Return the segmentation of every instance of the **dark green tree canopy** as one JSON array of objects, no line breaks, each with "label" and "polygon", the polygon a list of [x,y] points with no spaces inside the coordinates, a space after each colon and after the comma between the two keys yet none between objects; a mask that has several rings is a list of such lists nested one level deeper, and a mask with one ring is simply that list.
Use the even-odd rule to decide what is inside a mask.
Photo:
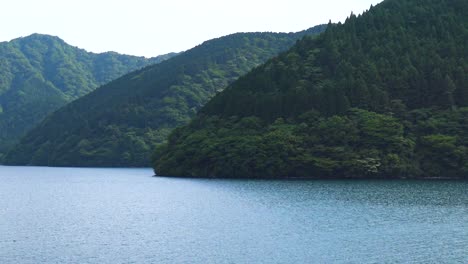
[{"label": "dark green tree canopy", "polygon": [[330,25],[324,33],[315,38],[306,37],[286,52],[251,71],[210,100],[191,123],[171,134],[168,143],[158,148],[153,161],[155,172],[160,175],[208,177],[304,177],[308,178],[359,177],[431,177],[468,178],[468,143],[467,139],[468,101],[468,2],[464,0],[386,0],[359,16],[351,15],[344,24]]}]

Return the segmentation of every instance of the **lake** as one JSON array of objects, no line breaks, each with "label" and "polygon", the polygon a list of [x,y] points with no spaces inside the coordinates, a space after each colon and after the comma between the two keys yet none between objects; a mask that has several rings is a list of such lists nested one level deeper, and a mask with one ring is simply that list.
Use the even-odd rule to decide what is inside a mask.
[{"label": "lake", "polygon": [[91,169],[16,167],[0,167],[0,263],[246,263],[468,263],[468,182],[456,181],[372,181],[368,180],[296,181],[181,179],[154,177],[151,169]]}]

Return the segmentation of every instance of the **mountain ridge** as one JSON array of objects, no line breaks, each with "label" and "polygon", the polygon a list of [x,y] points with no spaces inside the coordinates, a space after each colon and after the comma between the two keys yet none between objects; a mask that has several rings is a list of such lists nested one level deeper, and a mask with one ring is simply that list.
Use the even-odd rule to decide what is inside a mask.
[{"label": "mountain ridge", "polygon": [[9,154],[5,160],[7,164],[26,164],[60,166],[148,166],[150,155],[154,146],[165,141],[167,134],[175,127],[186,123],[208,99],[244,73],[282,51],[286,50],[305,34],[316,34],[322,32],[326,25],[322,25],[300,33],[237,33],[207,41],[171,59],[156,65],[146,67],[106,84],[88,95],[66,106],[48,118],[35,129],[31,130]]},{"label": "mountain ridge", "polygon": [[89,53],[82,49],[69,45],[59,37],[41,34],[34,34],[26,37],[17,38],[7,42],[0,43],[0,105],[0,155],[6,152],[9,147],[16,143],[20,136],[40,121],[48,114],[69,102],[84,95],[101,85],[128,72],[150,64],[160,62],[176,54],[170,54],[150,59],[113,53],[107,53],[101,54]]}]

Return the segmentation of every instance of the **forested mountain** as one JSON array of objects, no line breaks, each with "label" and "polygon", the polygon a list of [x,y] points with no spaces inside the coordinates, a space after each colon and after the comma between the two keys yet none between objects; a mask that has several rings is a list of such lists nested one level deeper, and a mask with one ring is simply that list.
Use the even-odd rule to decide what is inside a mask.
[{"label": "forested mountain", "polygon": [[75,101],[56,112],[25,136],[21,141],[8,155],[5,160],[7,164],[26,164],[60,166],[149,166],[150,156],[155,146],[165,141],[170,131],[175,127],[187,123],[206,102],[210,98],[240,76],[279,53],[288,49],[299,39],[305,35],[320,33],[325,29],[326,24],[297,33],[240,33],[208,41],[165,62],[136,71],[103,86],[86,96]]},{"label": "forested mountain", "polygon": [[374,178],[409,177],[468,178],[468,0],[387,0],[359,16],[351,15],[344,24],[331,25],[318,38],[304,38],[287,52],[248,73],[211,100],[188,126],[177,129],[170,135],[168,143],[158,148],[155,154],[154,167],[158,175],[209,177],[292,177],[315,178],[368,177]]},{"label": "forested mountain", "polygon": [[110,52],[99,54],[90,53],[67,44],[57,37],[35,34],[30,36],[0,43],[0,156],[11,146],[29,129],[36,125],[48,114],[69,102],[86,94],[98,87],[129,72],[151,64],[160,62],[174,55],[170,54],[150,59],[139,57],[123,55]]}]

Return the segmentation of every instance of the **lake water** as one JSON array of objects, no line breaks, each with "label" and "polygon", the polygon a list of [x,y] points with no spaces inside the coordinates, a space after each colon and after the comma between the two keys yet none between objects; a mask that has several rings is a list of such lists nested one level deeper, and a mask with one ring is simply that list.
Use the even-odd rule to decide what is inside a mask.
[{"label": "lake water", "polygon": [[402,263],[468,263],[468,182],[452,181],[270,181],[176,179],[153,177],[151,169],[83,169],[20,167],[0,167],[0,264],[17,263]]}]

